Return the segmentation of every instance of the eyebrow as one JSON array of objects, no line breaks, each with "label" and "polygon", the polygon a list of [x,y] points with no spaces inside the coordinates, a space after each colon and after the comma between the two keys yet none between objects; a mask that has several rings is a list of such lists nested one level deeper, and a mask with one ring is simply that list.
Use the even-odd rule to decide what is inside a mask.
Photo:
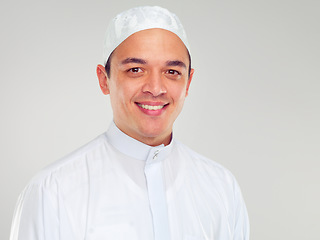
[{"label": "eyebrow", "polygon": [[186,68],[186,64],[184,62],[177,60],[173,61],[168,61],[166,62],[166,66],[177,66],[181,67]]},{"label": "eyebrow", "polygon": [[[147,61],[144,60],[139,58],[127,58],[122,61],[121,60],[121,65],[124,65],[132,63],[145,64],[147,64]],[[177,66],[181,67],[186,68],[186,64],[183,62],[179,60],[175,60],[171,61],[168,61],[166,62],[166,66]]]},{"label": "eyebrow", "polygon": [[123,65],[131,63],[145,64],[148,63],[144,60],[139,58],[128,58],[124,60],[120,63]]}]

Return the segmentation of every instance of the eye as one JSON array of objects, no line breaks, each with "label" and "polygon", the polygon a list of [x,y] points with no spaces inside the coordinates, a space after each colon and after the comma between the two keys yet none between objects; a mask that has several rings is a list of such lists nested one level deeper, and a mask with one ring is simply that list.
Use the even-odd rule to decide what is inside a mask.
[{"label": "eye", "polygon": [[176,70],[172,69],[169,69],[165,71],[165,76],[166,74],[167,78],[174,80],[177,80],[181,78],[182,77],[182,73]]},{"label": "eye", "polygon": [[181,73],[180,72],[176,70],[171,69],[166,71],[168,72],[166,73],[173,75],[181,75]]},{"label": "eye", "polygon": [[127,71],[129,72],[134,73],[141,73],[142,71],[142,69],[138,67],[134,67],[136,68],[131,68]]},{"label": "eye", "polygon": [[126,70],[126,73],[128,77],[132,78],[136,78],[140,77],[144,75],[144,69],[139,67],[132,67],[134,68],[130,68]]}]

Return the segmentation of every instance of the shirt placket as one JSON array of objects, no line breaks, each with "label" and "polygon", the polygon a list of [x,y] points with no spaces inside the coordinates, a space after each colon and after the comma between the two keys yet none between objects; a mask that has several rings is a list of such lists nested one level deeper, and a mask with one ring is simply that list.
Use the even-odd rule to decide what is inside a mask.
[{"label": "shirt placket", "polygon": [[168,216],[166,196],[164,185],[164,181],[162,171],[161,150],[157,149],[151,149],[150,153],[146,162],[145,169],[145,173],[147,185],[150,208],[152,216],[154,233],[154,240],[170,240],[170,236]]}]

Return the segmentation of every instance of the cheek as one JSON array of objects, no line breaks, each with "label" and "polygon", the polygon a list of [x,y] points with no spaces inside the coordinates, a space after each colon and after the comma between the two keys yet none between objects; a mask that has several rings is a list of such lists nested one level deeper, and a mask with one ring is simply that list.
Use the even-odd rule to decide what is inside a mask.
[{"label": "cheek", "polygon": [[123,97],[124,95],[122,91],[121,86],[116,82],[117,80],[115,79],[113,79],[109,82],[110,98],[111,103],[114,113],[119,112],[119,111],[122,107],[121,106],[123,101]]},{"label": "cheek", "polygon": [[173,88],[171,92],[172,94],[173,99],[176,101],[176,104],[183,104],[184,101],[186,96],[186,85],[181,86],[181,85],[179,86],[175,86],[177,87]]},{"label": "cheek", "polygon": [[121,82],[119,81],[113,85],[111,91],[110,89],[110,94],[112,98],[112,101],[117,101],[113,104],[119,105],[117,106],[122,107],[125,105],[129,105],[133,102],[132,100],[136,94],[137,90],[135,89],[137,89],[136,85],[131,84],[128,82]]}]

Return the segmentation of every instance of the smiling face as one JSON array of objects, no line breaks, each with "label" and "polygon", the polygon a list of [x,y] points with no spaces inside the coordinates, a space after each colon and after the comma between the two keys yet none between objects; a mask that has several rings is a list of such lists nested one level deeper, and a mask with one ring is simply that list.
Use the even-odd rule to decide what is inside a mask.
[{"label": "smiling face", "polygon": [[110,94],[110,98],[114,116],[114,122],[120,130],[137,140],[149,145],[154,146],[162,144],[166,145],[170,143],[173,124],[182,109],[185,98],[188,94],[188,90],[193,73],[193,68],[188,75],[189,59],[187,49],[181,40],[174,33],[161,29],[148,29],[132,34],[116,48],[112,55],[110,77],[108,78],[103,65],[98,65],[97,72],[101,89],[104,94]]}]

